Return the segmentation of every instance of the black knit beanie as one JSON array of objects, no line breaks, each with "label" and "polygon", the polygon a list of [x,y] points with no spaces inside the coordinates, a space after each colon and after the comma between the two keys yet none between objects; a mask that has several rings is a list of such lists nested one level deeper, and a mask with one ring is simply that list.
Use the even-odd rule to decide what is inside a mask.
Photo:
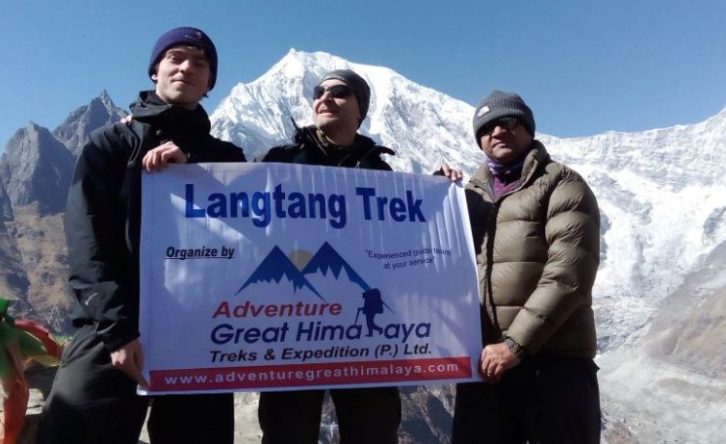
[{"label": "black knit beanie", "polygon": [[360,121],[362,122],[367,115],[370,99],[370,88],[368,84],[363,78],[353,71],[348,69],[341,69],[331,71],[325,74],[318,83],[318,86],[326,80],[335,79],[340,80],[350,87],[353,90],[357,100],[361,117]]},{"label": "black knit beanie", "polygon": [[479,132],[484,126],[493,121],[502,117],[516,117],[524,126],[531,135],[534,136],[535,130],[535,121],[531,110],[520,96],[515,93],[493,90],[490,94],[481,101],[477,107],[473,119],[473,126],[474,134],[478,145],[480,141]]},{"label": "black knit beanie", "polygon": [[195,47],[203,50],[208,60],[210,68],[210,91],[215,86],[217,74],[218,60],[215,46],[211,39],[201,30],[193,27],[180,27],[169,30],[158,39],[153,48],[148,69],[149,78],[154,74],[155,68],[167,50],[172,47],[181,45]]}]

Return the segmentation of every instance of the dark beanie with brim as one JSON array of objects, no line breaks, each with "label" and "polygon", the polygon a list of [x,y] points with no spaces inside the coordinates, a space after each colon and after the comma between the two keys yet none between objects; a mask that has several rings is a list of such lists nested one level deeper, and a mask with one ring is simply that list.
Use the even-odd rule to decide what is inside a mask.
[{"label": "dark beanie with brim", "polygon": [[189,46],[202,49],[208,61],[210,69],[210,83],[209,90],[212,90],[216,82],[218,62],[217,54],[215,46],[211,39],[201,30],[193,27],[179,27],[170,30],[163,34],[156,42],[152,50],[148,72],[149,78],[154,74],[155,68],[168,49],[178,46]]},{"label": "dark beanie with brim", "polygon": [[516,117],[533,137],[535,130],[535,121],[531,110],[520,96],[515,93],[493,90],[490,94],[481,101],[477,107],[473,119],[473,125],[474,135],[478,145],[480,141],[479,133],[482,128],[489,123],[497,119],[504,117]]},{"label": "dark beanie with brim", "polygon": [[331,71],[322,76],[321,80],[318,82],[318,86],[327,80],[334,79],[342,81],[352,89],[357,100],[361,117],[361,122],[366,118],[369,107],[370,97],[370,88],[367,82],[359,75],[353,71],[348,69],[341,69]]}]

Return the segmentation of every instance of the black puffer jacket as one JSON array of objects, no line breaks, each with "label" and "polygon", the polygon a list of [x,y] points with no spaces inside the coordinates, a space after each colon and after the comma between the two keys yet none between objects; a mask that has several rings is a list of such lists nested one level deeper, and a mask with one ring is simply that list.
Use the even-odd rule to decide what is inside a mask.
[{"label": "black puffer jacket", "polygon": [[256,159],[255,161],[319,165],[392,171],[392,167],[379,157],[383,154],[395,155],[392,149],[382,146],[376,145],[372,139],[358,134],[352,146],[340,147],[323,143],[319,138],[315,125],[302,128],[298,128],[294,137],[294,143],[282,146],[271,148],[267,153]]},{"label": "black puffer jacket", "polygon": [[139,258],[142,158],[147,151],[168,140],[175,142],[187,155],[190,162],[243,162],[245,158],[242,150],[230,143],[221,141],[209,135],[211,126],[207,114],[200,105],[193,111],[166,104],[151,92],[142,92],[139,99],[130,107],[134,117],[131,123],[109,125],[92,132],[78,159],[68,197],[65,222],[70,271],[69,282],[80,304],[73,322],[75,326],[94,324],[97,333],[111,352],[139,336],[138,329],[139,289]]}]

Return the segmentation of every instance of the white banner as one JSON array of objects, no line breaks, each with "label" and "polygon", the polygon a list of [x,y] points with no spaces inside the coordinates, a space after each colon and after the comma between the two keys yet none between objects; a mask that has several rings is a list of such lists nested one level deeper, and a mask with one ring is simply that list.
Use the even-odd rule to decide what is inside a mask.
[{"label": "white banner", "polygon": [[179,164],[143,177],[140,327],[150,394],[397,385],[479,380],[477,369],[481,347],[478,290],[474,254],[463,189],[444,178],[392,172],[284,164]]}]

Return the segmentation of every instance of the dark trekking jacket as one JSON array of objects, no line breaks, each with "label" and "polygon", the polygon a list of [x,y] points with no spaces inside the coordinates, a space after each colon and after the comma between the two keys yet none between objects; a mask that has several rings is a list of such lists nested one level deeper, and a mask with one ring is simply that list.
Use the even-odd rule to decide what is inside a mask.
[{"label": "dark trekking jacket", "polygon": [[211,126],[207,114],[201,106],[189,110],[164,103],[152,92],[142,92],[139,99],[131,105],[133,121],[104,126],[93,132],[79,155],[69,193],[65,217],[65,225],[70,267],[69,283],[79,303],[73,322],[74,326],[92,324],[109,351],[114,351],[138,337],[139,283],[139,259],[142,159],[146,152],[166,141],[172,140],[186,153],[190,162],[244,162],[245,158],[242,150],[230,143],[221,141],[209,135]]},{"label": "dark trekking jacket", "polygon": [[271,148],[268,152],[254,160],[264,162],[273,162],[303,164],[346,167],[392,171],[392,167],[379,157],[383,154],[395,155],[392,149],[382,146],[376,145],[372,139],[361,135],[357,135],[353,145],[348,147],[339,147],[321,142],[314,125],[302,128],[298,128],[291,144]]}]

